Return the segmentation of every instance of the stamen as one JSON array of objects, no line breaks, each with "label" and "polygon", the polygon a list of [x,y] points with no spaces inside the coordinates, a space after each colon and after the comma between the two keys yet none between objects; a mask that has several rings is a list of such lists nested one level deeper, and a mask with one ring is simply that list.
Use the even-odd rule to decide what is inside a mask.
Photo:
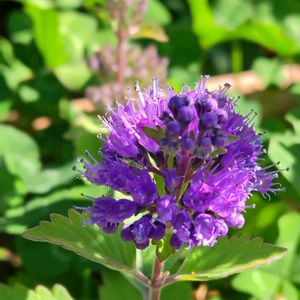
[{"label": "stamen", "polygon": [[146,103],[143,95],[139,86],[139,82],[137,80],[135,84],[135,89],[138,94],[137,100],[138,98],[138,103],[139,109],[143,112],[144,112],[144,108]]},{"label": "stamen", "polygon": [[81,193],[81,197],[82,196],[88,199],[95,201],[97,198],[95,198],[91,196],[87,195],[83,193]]},{"label": "stamen", "polygon": [[91,161],[93,161],[97,164],[100,162],[87,150],[85,150],[86,155],[91,159],[93,160]]},{"label": "stamen", "polygon": [[157,96],[157,78],[158,77],[152,79],[152,91],[153,101],[155,101],[155,99]]},{"label": "stamen", "polygon": [[232,86],[228,83],[225,83],[223,89],[221,89],[220,93],[225,94],[231,87]]}]

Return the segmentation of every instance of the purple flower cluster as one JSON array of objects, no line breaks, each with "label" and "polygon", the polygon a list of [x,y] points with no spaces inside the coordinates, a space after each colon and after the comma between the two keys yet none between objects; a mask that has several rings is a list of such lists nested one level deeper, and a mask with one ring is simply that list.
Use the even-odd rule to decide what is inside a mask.
[{"label": "purple flower cluster", "polygon": [[236,102],[225,95],[230,85],[225,85],[223,89],[207,91],[204,77],[194,90],[184,87],[181,93],[176,95],[170,87],[166,93],[159,89],[157,80],[153,80],[153,85],[142,92],[137,85],[137,99],[130,98],[126,105],[118,104],[116,109],[109,108],[109,115],[102,119],[109,132],[107,138],[99,137],[105,142],[101,152],[103,159],[100,163],[87,151],[91,161],[82,160],[84,170],[80,172],[91,182],[100,185],[105,185],[124,194],[125,199],[116,199],[105,197],[94,199],[94,205],[86,209],[90,216],[90,223],[96,224],[107,233],[114,233],[120,223],[124,224],[121,235],[123,240],[128,242],[133,241],[138,249],[145,249],[151,241],[159,241],[168,235],[171,245],[176,249],[185,244],[190,247],[203,245],[208,246],[214,245],[218,238],[227,234],[229,227],[240,228],[245,224],[243,214],[248,206],[246,202],[253,191],[257,191],[268,197],[270,192],[275,192],[283,189],[272,183],[279,171],[269,171],[270,166],[263,168],[259,165],[260,156],[265,152],[260,137],[254,130],[251,113],[245,117],[235,111]]}]

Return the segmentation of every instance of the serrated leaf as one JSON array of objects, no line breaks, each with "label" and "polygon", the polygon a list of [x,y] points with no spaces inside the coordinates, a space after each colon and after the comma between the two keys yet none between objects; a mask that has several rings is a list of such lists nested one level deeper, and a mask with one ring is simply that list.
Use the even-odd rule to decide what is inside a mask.
[{"label": "serrated leaf", "polygon": [[300,233],[298,229],[300,225],[300,215],[296,213],[288,213],[280,218],[278,222],[279,231],[279,235],[277,239],[276,244],[282,245],[288,249],[287,255],[282,259],[268,266],[266,266],[258,270],[253,270],[240,274],[233,279],[232,284],[236,290],[248,293],[256,297],[256,299],[262,300],[274,298],[282,296],[285,299],[298,299],[295,295],[295,287],[291,282],[294,278],[293,268],[297,266],[297,260],[296,253],[300,238]]},{"label": "serrated leaf", "polygon": [[35,289],[29,289],[21,285],[16,285],[12,287],[0,283],[0,300],[41,300],[39,299],[46,300],[73,300],[73,299],[66,289],[61,285],[57,284],[50,290],[42,285],[38,285]]},{"label": "serrated leaf", "polygon": [[219,240],[217,244],[213,247],[197,247],[188,252],[187,256],[178,272],[176,276],[177,280],[198,281],[204,281],[213,280],[221,278],[250,269],[269,264],[273,261],[282,257],[286,253],[286,249],[269,244],[263,243],[262,238],[255,238],[251,240],[249,235],[245,235],[239,236],[235,235],[229,239],[227,237]]},{"label": "serrated leaf", "polygon": [[51,214],[51,222],[42,221],[39,226],[27,230],[23,233],[23,237],[36,241],[47,242],[55,244],[72,251],[88,259],[104,265],[109,268],[117,270],[132,271],[135,265],[135,248],[133,244],[127,244],[122,241],[119,232],[112,235],[107,234],[102,231],[95,225],[83,225],[82,223],[87,220],[87,216],[83,215],[71,208],[68,213],[68,218],[58,214]]}]

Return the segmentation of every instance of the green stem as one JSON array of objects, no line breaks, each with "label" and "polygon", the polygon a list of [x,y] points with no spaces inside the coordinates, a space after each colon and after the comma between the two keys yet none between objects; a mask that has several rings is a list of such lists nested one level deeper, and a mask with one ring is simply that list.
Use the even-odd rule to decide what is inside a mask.
[{"label": "green stem", "polygon": [[238,73],[242,71],[243,69],[243,53],[241,43],[239,40],[236,40],[232,42],[232,51],[231,55],[232,65],[232,72],[234,73]]}]

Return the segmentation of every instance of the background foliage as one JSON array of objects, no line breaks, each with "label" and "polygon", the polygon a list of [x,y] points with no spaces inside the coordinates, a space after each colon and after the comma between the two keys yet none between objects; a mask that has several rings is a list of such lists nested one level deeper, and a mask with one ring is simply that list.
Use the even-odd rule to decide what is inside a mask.
[{"label": "background foliage", "polygon": [[144,83],[159,74],[163,85],[172,84],[177,90],[184,83],[193,85],[201,74],[236,74],[238,78],[245,78],[245,84],[233,84],[233,95],[240,95],[239,108],[241,112],[257,111],[256,130],[267,132],[263,137],[268,150],[267,163],[281,161],[280,166],[289,167],[290,171],[281,173],[278,180],[288,191],[276,194],[270,202],[255,193],[250,201],[257,207],[246,212],[246,226],[240,231],[262,236],[267,241],[289,248],[289,253],[281,260],[267,267],[205,284],[183,282],[163,290],[163,299],[231,300],[236,299],[300,299],[300,66],[300,4],[298,0],[279,1],[231,0],[147,0],[148,8],[140,11],[141,18],[128,25],[127,50],[127,64],[123,78],[118,77],[118,61],[108,55],[118,48],[118,25],[112,14],[115,8],[107,4],[127,1],[85,0],[26,0],[21,1],[1,1],[0,72],[0,242],[0,299],[85,299],[119,300],[121,296],[132,300],[141,299],[141,295],[125,277],[55,246],[32,242],[20,237],[20,233],[42,220],[47,220],[52,212],[66,215],[72,205],[87,206],[91,201],[79,195],[83,193],[93,196],[110,193],[109,189],[92,186],[78,179],[72,169],[74,162],[87,148],[96,154],[101,144],[95,135],[103,130],[95,115],[104,112],[103,98],[113,100],[118,92],[138,79]]}]

